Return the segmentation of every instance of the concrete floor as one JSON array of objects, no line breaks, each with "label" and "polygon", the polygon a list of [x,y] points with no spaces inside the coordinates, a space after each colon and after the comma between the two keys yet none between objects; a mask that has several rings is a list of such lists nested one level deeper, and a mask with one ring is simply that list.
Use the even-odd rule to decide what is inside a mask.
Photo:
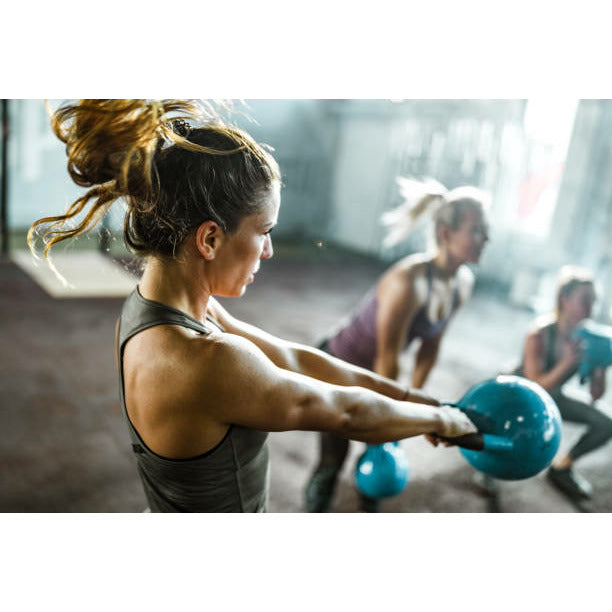
[{"label": "concrete floor", "polygon": [[[0,512],[140,512],[146,505],[134,464],[127,433],[119,407],[113,359],[113,328],[123,300],[114,298],[52,299],[13,263],[0,261],[0,282],[4,288],[0,301],[2,406],[0,416]],[[279,247],[273,260],[264,262],[256,282],[239,300],[223,300],[231,313],[282,337],[311,344],[353,307],[385,268],[380,262],[315,247],[285,248]],[[402,442],[411,464],[411,482],[403,493],[382,503],[383,512],[609,512],[612,508],[612,443],[579,461],[578,468],[595,485],[595,498],[578,508],[551,487],[542,474],[521,482],[500,482],[497,506],[474,485],[472,468],[465,462],[457,449],[434,448],[420,438]],[[478,291],[452,324],[442,347],[439,363],[425,388],[434,396],[448,400],[456,400],[473,384],[494,375],[518,357],[524,332],[533,314],[510,306],[505,298],[482,290]],[[303,507],[303,488],[316,459],[317,435],[309,431],[270,434],[271,466],[270,512],[301,512]],[[332,512],[354,512],[358,510],[351,472],[364,444],[353,442]],[[581,427],[565,424],[562,451],[580,435]],[[402,380],[406,380],[413,357],[413,350],[402,359]]]}]

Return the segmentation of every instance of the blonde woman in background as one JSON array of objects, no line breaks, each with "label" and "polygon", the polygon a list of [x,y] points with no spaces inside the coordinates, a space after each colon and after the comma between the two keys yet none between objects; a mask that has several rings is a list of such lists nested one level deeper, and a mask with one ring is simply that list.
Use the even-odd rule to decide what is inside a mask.
[{"label": "blonde woman in background", "polygon": [[[382,221],[389,231],[383,245],[390,246],[397,244],[411,233],[419,221],[429,218],[433,220],[433,236],[435,245],[431,252],[414,254],[401,259],[386,272],[366,295],[353,314],[328,335],[318,347],[336,357],[390,379],[398,379],[400,354],[417,338],[420,342],[412,374],[411,387],[420,389],[425,383],[437,359],[442,339],[452,316],[470,296],[474,283],[474,274],[465,264],[479,262],[484,247],[488,240],[488,227],[485,212],[488,202],[488,195],[473,187],[460,187],[449,191],[436,181],[421,182],[401,177],[397,180],[405,203],[383,216]],[[306,509],[310,512],[325,512],[330,508],[337,480],[349,449],[349,441],[330,432],[320,433],[318,463],[306,486]],[[360,494],[362,510],[372,512],[378,511],[378,501]]]}]

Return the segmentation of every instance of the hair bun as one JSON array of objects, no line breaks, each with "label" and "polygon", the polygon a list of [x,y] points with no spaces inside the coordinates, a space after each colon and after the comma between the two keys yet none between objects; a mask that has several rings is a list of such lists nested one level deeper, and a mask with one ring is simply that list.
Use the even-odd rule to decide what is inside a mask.
[{"label": "hair bun", "polygon": [[171,122],[171,127],[173,132],[178,135],[184,138],[187,138],[191,130],[191,126],[183,119],[179,119]]}]

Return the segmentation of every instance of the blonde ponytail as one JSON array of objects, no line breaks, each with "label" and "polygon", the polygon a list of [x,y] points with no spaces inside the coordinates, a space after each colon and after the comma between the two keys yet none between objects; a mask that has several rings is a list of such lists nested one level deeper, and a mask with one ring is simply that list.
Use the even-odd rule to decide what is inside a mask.
[{"label": "blonde ponytail", "polygon": [[383,247],[389,248],[399,243],[411,233],[421,219],[427,215],[435,216],[436,212],[445,204],[445,196],[447,189],[440,183],[432,179],[428,179],[424,181],[419,181],[402,177],[397,177],[396,181],[404,201],[401,205],[390,211],[385,212],[381,217],[381,222],[387,229],[387,234],[383,241]]}]

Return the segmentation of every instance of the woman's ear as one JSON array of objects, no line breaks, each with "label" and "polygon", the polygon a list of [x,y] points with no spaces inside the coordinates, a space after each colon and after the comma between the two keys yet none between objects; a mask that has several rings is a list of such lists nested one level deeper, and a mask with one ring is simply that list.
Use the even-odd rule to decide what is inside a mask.
[{"label": "woman's ear", "polygon": [[440,244],[447,244],[449,239],[451,230],[450,230],[449,226],[441,222],[438,228],[438,240]]},{"label": "woman's ear", "polygon": [[559,312],[564,311],[566,308],[568,299],[571,295],[571,292],[568,296],[568,294],[561,295],[558,300],[558,306]]},{"label": "woman's ear", "polygon": [[197,228],[195,236],[196,247],[203,258],[209,261],[214,259],[225,234],[220,226],[213,221],[206,221]]}]

